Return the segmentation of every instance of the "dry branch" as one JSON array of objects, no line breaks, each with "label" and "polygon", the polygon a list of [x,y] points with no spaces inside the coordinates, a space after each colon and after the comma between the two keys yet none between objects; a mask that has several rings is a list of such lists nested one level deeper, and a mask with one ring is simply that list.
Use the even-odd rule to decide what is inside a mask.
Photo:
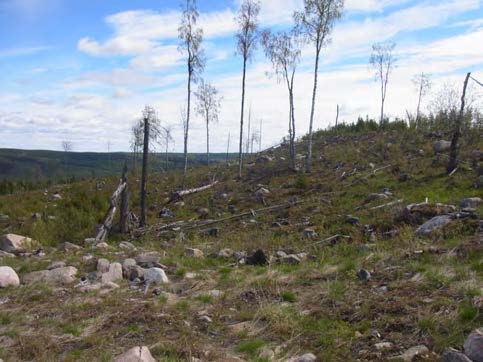
[{"label": "dry branch", "polygon": [[110,202],[110,206],[106,214],[105,220],[100,229],[96,237],[96,242],[103,242],[106,238],[108,233],[112,226],[112,223],[116,212],[117,206],[116,208],[118,198],[127,186],[127,182],[121,182],[120,184],[111,197]]},{"label": "dry branch", "polygon": [[168,203],[171,203],[179,201],[183,196],[187,196],[192,194],[206,190],[218,184],[219,182],[220,181],[215,181],[210,184],[201,187],[184,190],[173,192],[171,197]]},{"label": "dry branch", "polygon": [[403,202],[405,200],[401,199],[398,199],[400,200],[397,200],[387,203],[374,207],[373,207],[368,210],[375,210],[383,208],[388,206],[392,206]]}]

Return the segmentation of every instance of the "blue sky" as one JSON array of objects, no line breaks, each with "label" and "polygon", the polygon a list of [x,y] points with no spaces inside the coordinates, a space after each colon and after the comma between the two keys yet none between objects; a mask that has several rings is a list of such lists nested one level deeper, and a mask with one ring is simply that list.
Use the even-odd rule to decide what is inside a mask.
[{"label": "blue sky", "polygon": [[[146,104],[154,106],[162,123],[174,126],[175,143],[170,148],[178,151],[182,149],[180,111],[185,102],[186,77],[182,54],[177,49],[177,31],[179,19],[179,1],[120,0],[0,0],[0,147],[59,149],[62,140],[71,140],[76,151],[106,151],[109,142],[112,150],[127,151],[129,147],[129,129]],[[397,66],[390,79],[386,111],[388,115],[404,117],[407,111],[414,112],[417,99],[411,79],[414,74],[422,72],[431,73],[432,91],[423,102],[426,110],[441,88],[461,87],[464,74],[470,70],[481,81],[483,73],[483,13],[481,0],[346,0],[345,16],[334,28],[332,43],[323,50],[316,110],[315,128],[322,128],[334,122],[336,105],[341,105],[341,119],[352,122],[360,115],[377,116],[379,100],[378,88],[368,64],[372,43],[392,40],[397,43]],[[238,0],[226,1],[199,0],[200,24],[204,29],[207,63],[204,77],[218,87],[223,97],[220,123],[212,128],[212,151],[225,152],[227,135],[231,133],[233,146],[238,133],[241,72],[241,59],[235,55],[234,33],[237,27],[233,20],[239,5]],[[252,106],[253,123],[263,119],[264,129],[262,144],[265,148],[280,141],[287,133],[287,90],[274,79],[266,76],[271,67],[259,49],[249,67],[247,83],[247,104]],[[301,63],[296,77],[295,104],[299,136],[308,129],[313,61],[313,48],[309,44],[303,48]],[[292,25],[292,13],[301,7],[302,0],[262,0],[261,28],[289,29]],[[205,149],[204,125],[200,119],[194,118],[189,150],[201,152]],[[482,92],[473,87],[471,94],[481,106]]]}]

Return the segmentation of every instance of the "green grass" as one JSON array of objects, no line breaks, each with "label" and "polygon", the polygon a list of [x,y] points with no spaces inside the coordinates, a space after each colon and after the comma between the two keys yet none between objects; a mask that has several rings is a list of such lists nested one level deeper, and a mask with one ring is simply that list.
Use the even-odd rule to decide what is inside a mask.
[{"label": "green grass", "polygon": [[256,355],[256,354],[260,349],[266,345],[266,342],[262,339],[257,339],[259,338],[255,339],[251,339],[240,342],[236,348],[236,351],[242,353],[246,354],[252,357]]}]

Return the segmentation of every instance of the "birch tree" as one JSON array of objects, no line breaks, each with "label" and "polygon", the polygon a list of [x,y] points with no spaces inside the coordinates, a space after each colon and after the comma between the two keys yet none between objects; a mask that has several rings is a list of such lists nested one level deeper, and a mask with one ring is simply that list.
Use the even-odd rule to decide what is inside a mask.
[{"label": "birch tree", "polygon": [[238,167],[239,165],[238,176],[240,179],[242,175],[243,149],[243,136],[244,114],[245,94],[246,72],[247,62],[252,59],[254,51],[256,47],[259,34],[258,28],[259,28],[258,18],[260,11],[260,2],[255,0],[243,0],[236,19],[239,28],[236,35],[237,43],[237,53],[243,57],[242,93],[241,102],[240,129]]},{"label": "birch tree", "polygon": [[284,81],[287,87],[289,99],[289,156],[292,168],[295,169],[295,138],[296,134],[295,121],[294,96],[294,79],[301,52],[297,44],[293,33],[281,32],[274,34],[269,31],[264,31],[262,38],[262,43],[267,57],[271,62],[278,81]]},{"label": "birch tree", "polygon": [[308,141],[307,148],[306,171],[311,173],[312,163],[312,142],[313,126],[317,88],[320,55],[322,48],[326,46],[330,41],[330,34],[336,21],[341,18],[344,5],[344,0],[304,0],[304,10],[294,13],[294,19],[296,23],[296,31],[308,42],[314,45],[315,53],[314,79],[310,117]]},{"label": "birch tree", "polygon": [[419,74],[418,74],[413,77],[412,81],[418,93],[418,101],[416,113],[416,127],[420,126],[419,125],[420,111],[421,103],[423,98],[429,91],[431,87],[431,83],[429,75],[423,72]]},{"label": "birch tree", "polygon": [[204,68],[205,61],[203,51],[201,47],[203,39],[203,33],[202,29],[197,27],[197,21],[199,14],[197,9],[196,0],[187,0],[182,3],[183,10],[180,25],[178,29],[178,34],[180,42],[180,50],[187,55],[186,63],[188,72],[187,93],[187,100],[186,115],[184,131],[184,163],[182,185],[184,187],[186,182],[188,161],[188,144],[191,106],[191,90],[192,82],[196,83]]},{"label": "birch tree", "polygon": [[197,92],[195,92],[195,97],[196,95],[198,101],[196,106],[196,110],[198,114],[202,117],[206,125],[206,132],[207,154],[207,164],[210,165],[210,146],[209,127],[211,123],[218,123],[222,97],[218,94],[218,90],[214,86],[207,82],[201,79]]},{"label": "birch tree", "polygon": [[381,102],[380,125],[382,125],[384,121],[384,108],[387,92],[387,87],[389,80],[389,76],[395,65],[396,59],[393,53],[396,43],[377,43],[372,46],[372,53],[370,59],[370,63],[375,70],[375,77],[380,83],[381,98]]}]

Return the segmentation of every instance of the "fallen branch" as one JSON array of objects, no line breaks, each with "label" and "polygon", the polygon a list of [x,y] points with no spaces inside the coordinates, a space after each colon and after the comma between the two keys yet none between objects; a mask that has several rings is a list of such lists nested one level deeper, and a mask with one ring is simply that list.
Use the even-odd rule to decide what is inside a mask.
[{"label": "fallen branch", "polygon": [[326,243],[330,243],[335,240],[341,239],[351,239],[351,237],[349,236],[337,234],[337,235],[332,236],[320,241],[315,242],[313,245],[314,246],[320,244]]},{"label": "fallen branch", "polygon": [[190,189],[173,192],[169,201],[168,200],[168,204],[171,203],[176,202],[182,199],[183,196],[187,196],[192,194],[206,190],[214,186],[219,183],[219,181],[215,181],[210,184],[201,187]]},{"label": "fallen branch", "polygon": [[400,200],[397,200],[384,204],[374,207],[373,207],[368,210],[375,210],[383,208],[388,206],[392,206],[403,202],[405,200],[401,199],[398,199]]},{"label": "fallen branch", "polygon": [[112,223],[117,209],[116,207],[118,198],[127,186],[127,182],[121,182],[120,184],[111,197],[110,201],[110,205],[105,218],[104,222],[101,227],[95,239],[97,242],[101,242],[105,241],[108,233],[112,227]]}]

